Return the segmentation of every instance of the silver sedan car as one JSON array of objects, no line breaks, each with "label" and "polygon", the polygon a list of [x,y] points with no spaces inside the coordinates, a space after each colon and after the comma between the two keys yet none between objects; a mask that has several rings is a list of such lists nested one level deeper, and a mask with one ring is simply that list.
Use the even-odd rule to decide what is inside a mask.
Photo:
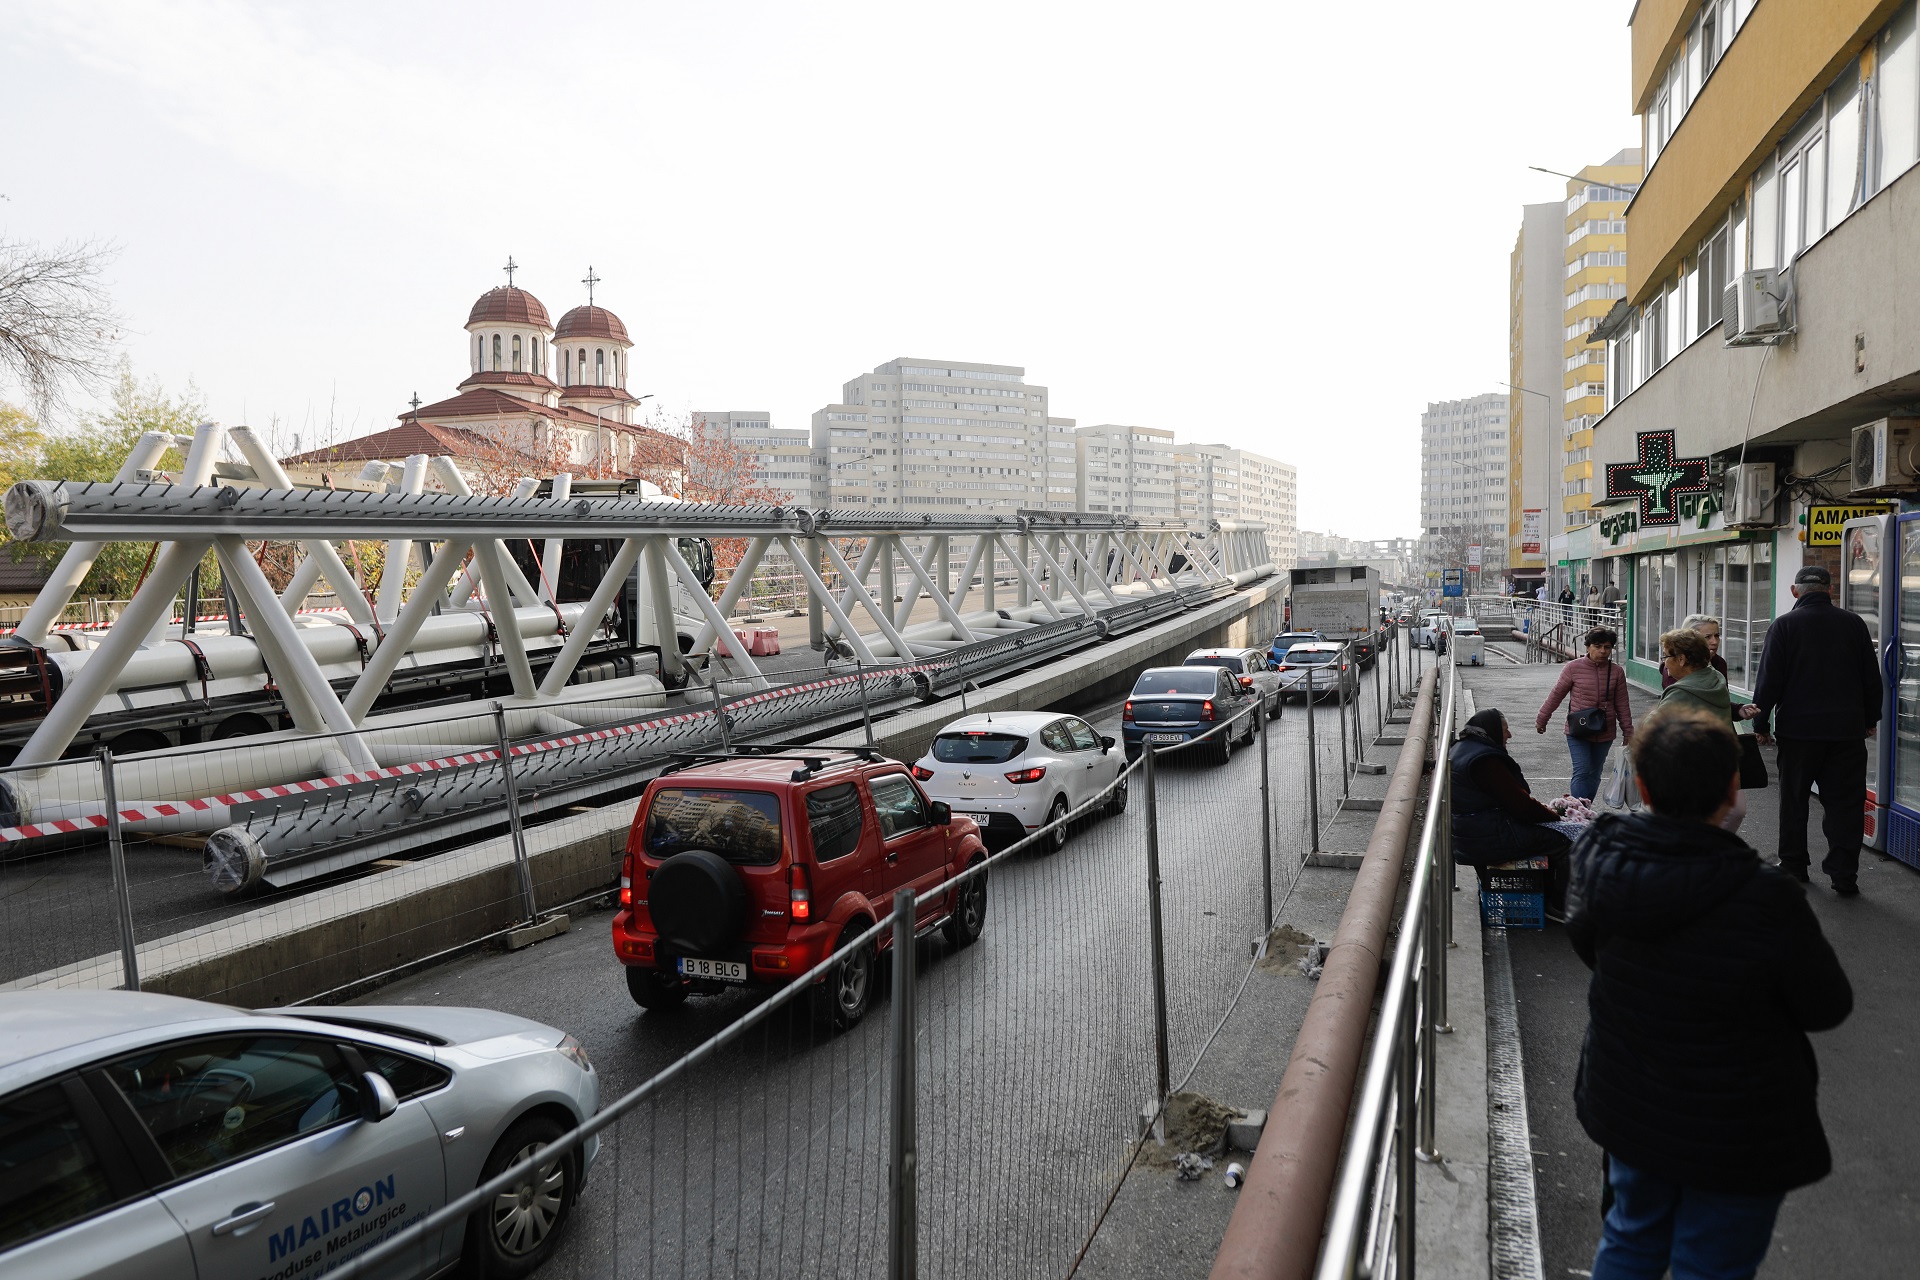
[{"label": "silver sedan car", "polygon": [[[153,994],[84,991],[0,996],[0,1276],[15,1280],[79,1277],[230,1280],[317,1275],[411,1224],[589,1118],[598,1106],[598,1080],[579,1043],[555,1029],[514,1016],[479,1009],[369,1006],[255,1011]],[[453,1269],[464,1254],[477,1275],[522,1276],[551,1253],[598,1148],[594,1140],[542,1167],[523,1185],[377,1269],[382,1276],[426,1276]]]}]

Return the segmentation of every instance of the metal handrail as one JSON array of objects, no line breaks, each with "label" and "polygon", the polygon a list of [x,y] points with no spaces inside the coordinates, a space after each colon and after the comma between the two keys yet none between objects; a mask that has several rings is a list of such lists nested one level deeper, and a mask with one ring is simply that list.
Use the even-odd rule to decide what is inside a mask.
[{"label": "metal handrail", "polygon": [[1450,830],[1450,747],[1457,686],[1457,669],[1449,656],[1426,813],[1400,928],[1352,1123],[1350,1140],[1337,1179],[1315,1280],[1360,1280],[1390,1273],[1403,1279],[1415,1274],[1415,1164],[1434,1160],[1436,1035],[1450,1031],[1445,994],[1454,868]]}]

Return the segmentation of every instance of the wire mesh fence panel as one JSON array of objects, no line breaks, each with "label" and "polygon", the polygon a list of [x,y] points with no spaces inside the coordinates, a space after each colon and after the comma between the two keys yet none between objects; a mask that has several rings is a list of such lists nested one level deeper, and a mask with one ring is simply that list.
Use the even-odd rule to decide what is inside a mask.
[{"label": "wire mesh fence panel", "polygon": [[124,981],[119,903],[101,793],[101,765],[91,757],[41,767],[0,769],[0,797],[4,797],[4,829],[0,829],[0,987],[122,986]]},{"label": "wire mesh fence panel", "polygon": [[922,1276],[1063,1276],[1090,1235],[1133,1154],[1141,1107],[1155,1099],[1152,981],[1147,935],[1146,807],[1142,794],[1142,766],[1135,762],[1114,785],[1070,797],[1079,803],[1060,846],[1046,831],[1001,854],[990,867],[984,932],[974,945],[956,949],[945,938],[923,943],[916,997],[916,1128],[920,1177],[917,1255]]}]

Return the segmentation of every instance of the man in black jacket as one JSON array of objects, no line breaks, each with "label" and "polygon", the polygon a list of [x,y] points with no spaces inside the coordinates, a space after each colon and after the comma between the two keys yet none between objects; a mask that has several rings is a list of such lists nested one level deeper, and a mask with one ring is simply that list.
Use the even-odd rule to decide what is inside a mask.
[{"label": "man in black jacket", "polygon": [[1777,735],[1781,790],[1778,853],[1781,868],[1806,883],[1810,860],[1807,835],[1810,790],[1818,784],[1828,851],[1821,867],[1840,896],[1856,896],[1859,852],[1864,836],[1868,742],[1881,715],[1882,687],[1878,661],[1864,620],[1832,603],[1830,572],[1815,565],[1798,571],[1793,582],[1794,608],[1774,621],[1767,633],[1751,705],[1742,714],[1756,720],[1756,734],[1763,745]]},{"label": "man in black jacket", "polygon": [[1763,1259],[1783,1194],[1826,1176],[1833,1163],[1816,1107],[1817,1065],[1806,1032],[1836,1027],[1852,1011],[1851,987],[1798,885],[1717,824],[1737,798],[1739,747],[1727,724],[1703,713],[1677,710],[1650,719],[1633,742],[1635,775],[1648,812],[1601,815],[1574,846],[1567,929],[1575,950],[1593,971],[1588,997],[1590,1016],[1575,1087],[1576,1112],[1586,1132],[1605,1150],[1611,1197],[1592,1280],[1628,1277],[1752,1277]]}]

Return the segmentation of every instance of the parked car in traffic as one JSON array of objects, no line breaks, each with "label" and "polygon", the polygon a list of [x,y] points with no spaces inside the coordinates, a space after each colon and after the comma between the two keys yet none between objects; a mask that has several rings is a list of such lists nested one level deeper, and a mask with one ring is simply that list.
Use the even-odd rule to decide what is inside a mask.
[{"label": "parked car in traffic", "polygon": [[[954,947],[970,946],[984,928],[986,873],[940,893],[930,892],[987,855],[977,825],[925,794],[906,765],[871,752],[820,750],[686,757],[648,783],[630,830],[611,939],[634,1001],[650,1011],[676,1007],[690,995],[717,995],[739,985],[778,986],[806,973],[890,912],[893,894],[909,888],[922,896],[918,925],[923,932],[939,928]],[[877,958],[891,945],[886,934],[840,961],[811,994],[819,1021],[840,1031],[860,1022],[871,1001]]]},{"label": "parked car in traffic", "polygon": [[957,817],[972,819],[990,849],[1005,848],[1052,823],[1059,824],[1042,839],[1042,852],[1057,852],[1068,841],[1067,814],[1106,794],[1105,813],[1122,813],[1127,805],[1126,760],[1112,737],[1099,734],[1080,717],[1051,712],[995,712],[964,717],[945,726],[911,770],[930,798],[947,803]]},{"label": "parked car in traffic", "polygon": [[1269,648],[1269,659],[1275,665],[1285,660],[1285,655],[1292,645],[1299,643],[1310,643],[1323,641],[1327,638],[1321,631],[1315,630],[1285,632],[1276,636]]},{"label": "parked car in traffic", "polygon": [[1330,641],[1294,645],[1278,671],[1283,696],[1300,698],[1307,701],[1329,697],[1345,697],[1357,690],[1358,677],[1357,668],[1345,646]]},{"label": "parked car in traffic", "polygon": [[1423,610],[1413,632],[1413,642],[1416,647],[1437,649],[1440,642],[1441,631],[1448,616],[1444,610]]},{"label": "parked car in traffic", "polygon": [[[1122,729],[1129,760],[1150,747],[1173,747],[1204,736],[1259,703],[1257,694],[1220,666],[1150,668],[1141,674],[1123,706]],[[1254,715],[1246,715],[1241,724],[1214,734],[1206,741],[1216,762],[1223,764],[1230,759],[1236,737],[1243,745],[1251,743],[1258,730]]]},{"label": "parked car in traffic", "polygon": [[[579,1041],[553,1027],[491,1010],[423,1006],[290,1008],[250,1011],[157,994],[65,990],[0,996],[7,1034],[0,1038],[0,1276],[200,1278],[320,1274],[492,1178],[591,1117],[599,1105],[598,1079]],[[522,1186],[485,1204],[463,1226],[429,1233],[376,1274],[436,1276],[465,1256],[470,1270],[483,1277],[524,1276],[552,1254],[599,1149],[597,1137],[534,1168]]]},{"label": "parked car in traffic", "polygon": [[1193,651],[1183,660],[1186,666],[1218,666],[1236,676],[1242,686],[1251,689],[1262,699],[1265,712],[1271,718],[1279,716],[1283,706],[1278,673],[1265,652],[1259,649],[1212,648]]}]

